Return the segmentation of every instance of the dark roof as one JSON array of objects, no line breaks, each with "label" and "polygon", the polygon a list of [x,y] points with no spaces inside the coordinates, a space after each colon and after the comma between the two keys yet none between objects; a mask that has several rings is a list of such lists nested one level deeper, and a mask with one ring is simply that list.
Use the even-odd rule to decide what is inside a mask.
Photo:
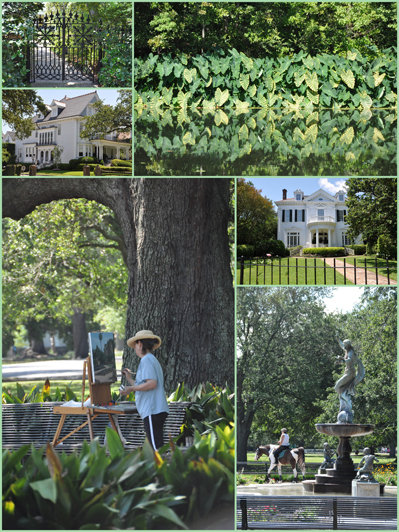
[{"label": "dark roof", "polygon": [[67,118],[77,116],[82,116],[82,114],[87,105],[93,101],[91,100],[97,101],[97,91],[95,91],[84,95],[78,96],[71,98],[65,97],[58,102],[62,103],[66,103],[66,107],[62,109],[59,113],[57,117],[51,117],[51,112],[43,119],[37,121],[39,122],[47,122],[63,118]]}]

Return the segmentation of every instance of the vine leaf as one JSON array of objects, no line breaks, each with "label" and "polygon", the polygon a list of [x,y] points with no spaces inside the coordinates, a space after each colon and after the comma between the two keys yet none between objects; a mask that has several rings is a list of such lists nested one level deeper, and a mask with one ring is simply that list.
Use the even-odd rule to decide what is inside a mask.
[{"label": "vine leaf", "polygon": [[343,143],[350,145],[352,143],[354,136],[354,130],[352,126],[347,128],[340,138],[340,142]]},{"label": "vine leaf", "polygon": [[379,86],[385,77],[386,75],[386,73],[384,73],[380,75],[379,72],[374,72],[373,75],[375,86],[375,87]]}]

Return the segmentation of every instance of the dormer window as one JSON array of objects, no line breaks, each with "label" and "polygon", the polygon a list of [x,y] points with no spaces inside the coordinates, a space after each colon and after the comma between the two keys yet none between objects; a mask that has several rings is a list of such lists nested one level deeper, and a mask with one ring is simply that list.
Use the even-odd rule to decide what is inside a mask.
[{"label": "dormer window", "polygon": [[302,197],[301,199],[301,194],[296,194],[296,199],[297,201],[301,201]]},{"label": "dormer window", "polygon": [[294,191],[294,196],[296,201],[302,201],[304,197],[303,191],[299,189]]},{"label": "dormer window", "polygon": [[344,194],[338,194],[338,200],[341,202],[345,201],[344,200]]},{"label": "dormer window", "polygon": [[54,107],[52,108],[51,117],[57,117],[58,115],[58,107]]}]

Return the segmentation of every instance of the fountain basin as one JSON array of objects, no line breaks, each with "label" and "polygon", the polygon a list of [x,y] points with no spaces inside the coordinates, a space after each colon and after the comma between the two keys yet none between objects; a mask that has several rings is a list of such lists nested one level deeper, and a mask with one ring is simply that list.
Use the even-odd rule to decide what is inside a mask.
[{"label": "fountain basin", "polygon": [[372,433],[374,429],[374,425],[368,424],[352,424],[330,423],[320,423],[316,425],[316,430],[321,433],[332,436],[345,438],[350,437],[358,437],[367,435]]}]

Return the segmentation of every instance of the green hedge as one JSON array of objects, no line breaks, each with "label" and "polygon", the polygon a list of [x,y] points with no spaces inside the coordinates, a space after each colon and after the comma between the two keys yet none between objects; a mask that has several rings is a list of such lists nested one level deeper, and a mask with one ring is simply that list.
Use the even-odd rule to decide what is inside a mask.
[{"label": "green hedge", "polygon": [[366,252],[366,245],[362,244],[358,244],[360,245],[352,245],[348,246],[349,248],[353,250],[355,255],[364,255]]},{"label": "green hedge", "polygon": [[324,248],[303,248],[302,252],[304,256],[305,255],[309,255],[325,257],[330,257],[345,256],[345,248],[341,247],[326,247]]},{"label": "green hedge", "polygon": [[379,235],[377,243],[377,252],[378,256],[387,259],[396,259],[397,254],[396,245],[388,235]]},{"label": "green hedge", "polygon": [[208,53],[191,57],[185,54],[176,56],[149,54],[146,59],[135,58],[135,68],[136,108],[145,105],[175,107],[201,107],[207,109],[225,106],[240,108],[256,107],[269,108],[287,108],[310,107],[364,109],[375,107],[394,108],[396,103],[396,49],[391,48],[372,62],[356,51],[346,53],[346,57],[324,54],[311,57],[302,51],[294,56],[275,59],[270,57],[252,58],[233,49],[226,53]]},{"label": "green hedge", "polygon": [[112,159],[111,164],[113,166],[124,167],[124,166],[128,167],[132,167],[132,161],[119,159]]},{"label": "green hedge", "polygon": [[239,259],[242,257],[247,258],[251,258],[254,256],[255,252],[255,246],[251,245],[237,245],[237,259]]}]

